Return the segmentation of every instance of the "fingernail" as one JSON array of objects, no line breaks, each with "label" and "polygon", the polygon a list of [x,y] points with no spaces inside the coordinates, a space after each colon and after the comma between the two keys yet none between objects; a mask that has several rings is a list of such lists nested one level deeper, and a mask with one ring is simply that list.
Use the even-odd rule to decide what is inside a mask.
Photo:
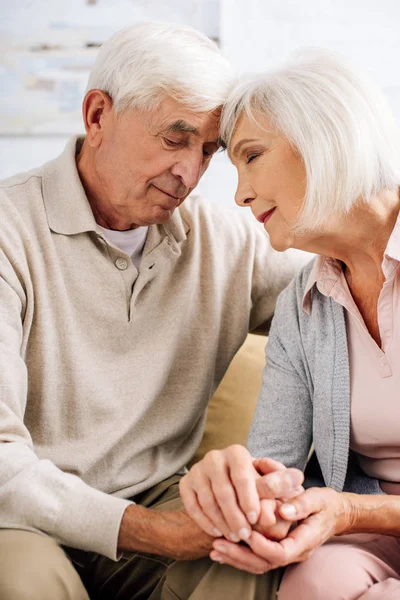
[{"label": "fingernail", "polygon": [[222,534],[218,529],[214,527],[213,530],[212,529],[214,535],[218,537],[221,537],[222,535]]},{"label": "fingernail", "polygon": [[257,521],[257,514],[255,511],[251,511],[247,513],[247,518],[250,524],[255,524]]},{"label": "fingernail", "polygon": [[210,554],[210,556],[212,560],[221,564],[224,564],[223,557],[221,555],[214,553]]},{"label": "fingernail", "polygon": [[280,511],[282,515],[287,517],[290,518],[294,517],[296,514],[296,507],[292,504],[284,504],[280,507]]},{"label": "fingernail", "polygon": [[239,538],[243,540],[247,540],[250,536],[251,533],[249,529],[245,528],[241,528],[238,533],[239,534]]},{"label": "fingernail", "polygon": [[213,546],[216,551],[222,553],[226,552],[226,548],[225,547],[222,543],[218,542],[214,542]]},{"label": "fingernail", "polygon": [[233,533],[231,531],[229,534],[229,537],[233,542],[238,543],[240,540],[240,538]]}]

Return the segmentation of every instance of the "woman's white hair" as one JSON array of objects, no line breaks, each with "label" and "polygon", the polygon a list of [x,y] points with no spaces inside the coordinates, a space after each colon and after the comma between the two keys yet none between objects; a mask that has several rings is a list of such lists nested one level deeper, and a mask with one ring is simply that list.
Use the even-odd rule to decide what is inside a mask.
[{"label": "woman's white hair", "polygon": [[228,148],[240,117],[243,113],[262,127],[264,118],[288,140],[304,160],[307,182],[305,198],[297,226],[301,228],[316,228],[335,213],[347,213],[357,200],[367,201],[384,190],[395,190],[400,183],[400,159],[399,132],[389,106],[380,91],[365,77],[354,71],[344,58],[325,50],[311,49],[298,54],[284,67],[267,73],[246,77],[233,88],[222,115],[221,134]]},{"label": "woman's white hair", "polygon": [[158,22],[144,22],[119,31],[102,45],[90,75],[87,90],[99,89],[105,92],[112,98],[115,110],[119,113],[128,108],[152,109],[167,96],[174,99],[195,111],[205,112],[214,110],[225,102],[228,92],[232,86],[234,76],[231,64],[222,54],[216,44],[205,35],[190,27]]}]

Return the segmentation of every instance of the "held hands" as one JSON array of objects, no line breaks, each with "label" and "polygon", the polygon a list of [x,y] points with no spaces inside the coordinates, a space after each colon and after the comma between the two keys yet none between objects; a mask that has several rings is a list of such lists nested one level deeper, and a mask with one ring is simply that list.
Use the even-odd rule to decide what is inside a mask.
[{"label": "held hands", "polygon": [[215,540],[213,544],[213,552],[209,555],[213,559],[253,573],[261,574],[273,569],[297,562],[301,562],[307,559],[313,551],[334,535],[340,535],[351,529],[352,507],[348,495],[336,492],[329,488],[311,488],[289,503],[283,503],[278,509],[280,516],[288,523],[299,521],[298,525],[289,532],[287,536],[280,541],[273,541],[254,530],[247,542],[247,547],[231,543],[222,539]]},{"label": "held hands", "polygon": [[[311,551],[333,535],[342,532],[344,519],[349,510],[343,495],[326,488],[316,488],[303,492],[303,473],[296,469],[287,469],[282,463],[266,458],[254,460],[244,447],[235,445],[223,450],[210,452],[181,480],[180,491],[187,512],[200,528],[215,538],[210,558],[255,573],[262,573],[274,568],[307,559]],[[293,522],[305,520],[289,533]],[[242,539],[245,544],[238,544]]]},{"label": "held hands", "polygon": [[234,542],[247,541],[250,537],[253,526],[257,524],[266,535],[268,527],[275,527],[271,534],[272,538],[280,537],[278,530],[282,524],[282,520],[276,510],[277,506],[276,499],[289,499],[303,492],[302,484],[304,477],[302,472],[296,469],[288,469],[282,464],[274,460],[265,458],[254,460],[245,447],[234,445],[222,450],[211,451],[182,478],[180,484],[180,492],[186,511],[202,530],[215,537],[223,537]]}]

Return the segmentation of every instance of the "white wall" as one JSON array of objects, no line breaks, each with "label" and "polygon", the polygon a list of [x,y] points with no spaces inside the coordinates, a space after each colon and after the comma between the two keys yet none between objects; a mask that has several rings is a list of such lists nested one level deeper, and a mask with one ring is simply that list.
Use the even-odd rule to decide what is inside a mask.
[{"label": "white wall", "polygon": [[323,47],[342,53],[373,78],[385,92],[396,116],[400,121],[400,38],[399,34],[400,18],[400,0],[222,0],[221,42],[227,55],[241,71],[262,71],[282,61],[293,52],[302,47],[315,46]]}]

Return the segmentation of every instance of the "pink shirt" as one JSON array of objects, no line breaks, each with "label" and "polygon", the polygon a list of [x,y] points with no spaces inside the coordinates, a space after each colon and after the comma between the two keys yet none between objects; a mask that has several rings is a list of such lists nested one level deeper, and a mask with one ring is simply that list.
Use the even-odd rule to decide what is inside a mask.
[{"label": "pink shirt", "polygon": [[366,326],[349,290],[340,261],[325,257],[318,257],[310,274],[303,299],[303,308],[308,314],[310,310],[310,289],[315,284],[321,293],[332,298],[344,307],[349,353],[351,408],[351,427],[350,448],[358,454],[360,465],[365,473],[380,480],[382,489],[388,493],[400,493],[400,488],[384,482],[400,483],[400,271],[398,267],[400,263],[400,216],[399,216],[386,248],[382,265],[385,281],[378,300],[378,320],[382,349],[378,346],[367,330]]}]

